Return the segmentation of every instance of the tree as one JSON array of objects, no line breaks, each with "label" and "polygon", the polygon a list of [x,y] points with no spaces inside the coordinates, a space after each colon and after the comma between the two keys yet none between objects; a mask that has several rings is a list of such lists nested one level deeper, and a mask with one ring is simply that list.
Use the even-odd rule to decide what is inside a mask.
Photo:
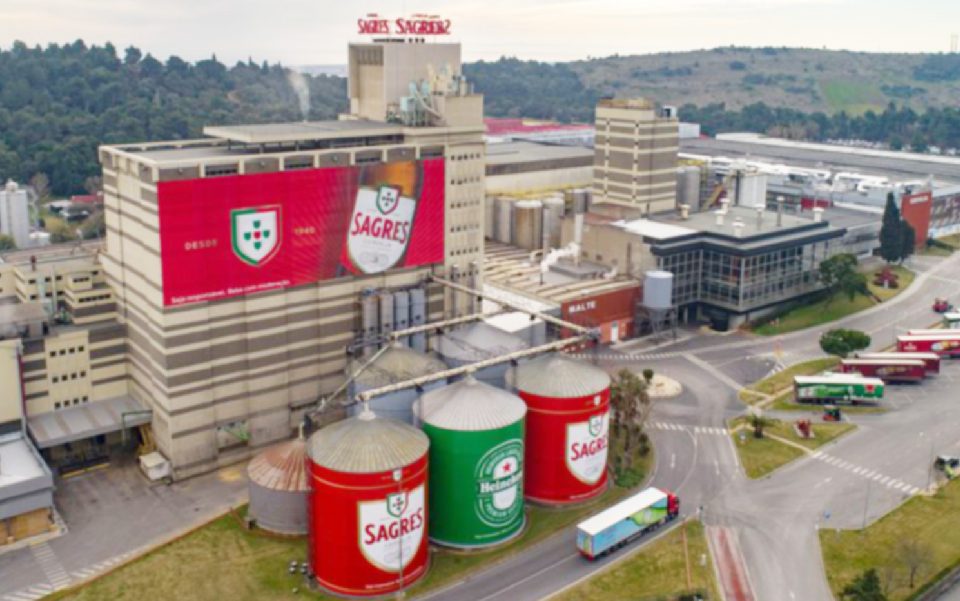
[{"label": "tree", "polygon": [[29,184],[33,189],[38,199],[42,203],[49,199],[51,195],[49,180],[45,173],[40,172],[35,174],[29,179]]},{"label": "tree", "polygon": [[909,580],[909,588],[914,588],[916,577],[920,570],[930,563],[932,559],[932,551],[928,546],[914,539],[908,537],[900,540],[896,548],[896,554],[899,561],[903,566],[907,568]]},{"label": "tree", "polygon": [[83,240],[84,239],[102,238],[106,232],[105,216],[103,210],[98,210],[91,215],[81,224],[80,229]]},{"label": "tree", "polygon": [[846,357],[849,353],[867,348],[871,342],[871,338],[863,332],[857,330],[837,329],[831,329],[822,334],[820,340],[820,347],[825,353],[842,357]]},{"label": "tree", "polygon": [[622,369],[613,380],[611,387],[611,406],[612,434],[617,443],[609,445],[617,452],[614,458],[615,476],[619,484],[627,486],[638,484],[643,474],[632,469],[634,457],[638,454],[645,455],[649,449],[644,427],[652,406],[645,381],[630,370]]},{"label": "tree", "polygon": [[905,220],[901,220],[901,246],[900,261],[904,260],[913,254],[916,246],[916,236],[914,228]]},{"label": "tree", "polygon": [[771,424],[771,420],[765,417],[759,409],[754,409],[749,416],[749,422],[753,430],[754,437],[759,439],[764,437],[764,429]]},{"label": "tree", "polygon": [[879,234],[880,248],[880,254],[883,259],[889,263],[895,262],[901,260],[902,250],[902,232],[900,212],[896,204],[893,192],[889,192],[887,196],[886,205],[883,213],[881,230]]},{"label": "tree", "polygon": [[65,222],[58,220],[50,225],[48,230],[50,234],[50,242],[55,244],[58,243],[68,242],[76,239],[76,232]]},{"label": "tree", "polygon": [[852,301],[858,294],[869,295],[866,276],[857,270],[858,264],[856,257],[847,253],[841,253],[824,260],[820,265],[820,279],[826,288],[830,298],[842,293],[846,295]]},{"label": "tree", "polygon": [[650,368],[645,368],[642,372],[643,377],[649,387],[652,382],[654,375],[654,370]]},{"label": "tree", "polygon": [[17,248],[14,240],[11,236],[4,234],[0,234],[0,251],[5,251],[14,250]]},{"label": "tree", "polygon": [[864,572],[856,578],[841,591],[841,599],[852,601],[887,601],[886,595],[882,592],[878,575],[875,569],[871,568]]}]

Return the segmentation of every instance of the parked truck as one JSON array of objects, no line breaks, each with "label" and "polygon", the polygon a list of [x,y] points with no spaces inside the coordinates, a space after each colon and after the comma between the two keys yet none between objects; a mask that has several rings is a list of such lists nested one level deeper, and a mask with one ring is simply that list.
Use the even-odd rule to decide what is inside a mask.
[{"label": "parked truck", "polygon": [[940,369],[940,357],[937,353],[929,352],[856,352],[853,357],[860,359],[908,359],[919,360],[924,362],[925,371],[929,374],[938,374]]},{"label": "parked truck", "polygon": [[937,334],[907,335],[897,337],[897,350],[903,352],[934,352],[942,357],[951,358],[960,356],[960,330],[942,330]]},{"label": "parked truck", "polygon": [[927,374],[923,360],[896,358],[873,359],[857,358],[852,359],[842,359],[840,366],[840,372],[850,374],[857,374],[867,377],[873,377],[881,379],[884,383],[899,382],[918,382],[923,380]]},{"label": "parked truck", "polygon": [[794,376],[794,393],[795,401],[809,403],[829,403],[848,402],[852,404],[857,404],[863,402],[874,402],[882,399],[884,391],[884,382],[877,378],[869,378],[851,374],[828,374],[820,376]]},{"label": "parked truck", "polygon": [[591,560],[595,559],[622,547],[673,520],[679,515],[679,499],[675,494],[651,487],[583,521],[577,527],[577,546],[581,554]]}]

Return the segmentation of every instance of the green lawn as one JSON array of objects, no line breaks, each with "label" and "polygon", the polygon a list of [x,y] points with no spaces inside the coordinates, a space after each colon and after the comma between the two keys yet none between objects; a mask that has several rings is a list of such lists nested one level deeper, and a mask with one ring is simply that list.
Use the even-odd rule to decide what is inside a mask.
[{"label": "green lawn", "polygon": [[[706,592],[709,599],[720,599],[703,527],[699,522],[691,521],[682,525],[649,546],[601,573],[549,599],[553,601],[602,601],[672,599],[686,593]],[[686,560],[689,556],[692,586],[687,586]],[[683,532],[685,528],[688,549],[685,555],[683,544]],[[704,565],[699,564],[702,556],[708,558]],[[621,553],[630,551],[624,548]]]},{"label": "green lawn", "polygon": [[764,336],[771,336],[795,331],[837,320],[851,314],[869,308],[875,304],[871,298],[866,296],[857,296],[851,301],[847,296],[838,296],[828,301],[822,300],[798,306],[777,318],[754,328],[752,332]]},{"label": "green lawn", "polygon": [[953,251],[949,249],[936,246],[927,246],[919,253],[927,256],[933,256],[946,257],[951,255]]},{"label": "green lawn", "polygon": [[[747,476],[754,479],[762,477],[805,454],[802,450],[767,436],[761,439],[756,439],[750,426],[732,434],[734,443]],[[765,433],[787,440],[812,450],[817,448],[854,429],[855,425],[848,423],[833,423],[813,424],[814,439],[802,439],[795,432],[792,421],[772,420],[765,428]],[[732,421],[731,430],[740,424],[748,424],[747,418],[741,417]]]},{"label": "green lawn", "polygon": [[814,375],[833,368],[839,364],[839,358],[831,356],[799,363],[750,385],[746,389],[768,395],[774,394],[792,385],[794,376],[801,375]]},{"label": "green lawn", "polygon": [[[827,577],[832,589],[836,593],[865,569],[876,568],[882,582],[888,581],[889,591],[887,596],[890,601],[910,599],[924,583],[931,583],[948,570],[960,563],[960,530],[957,526],[957,517],[960,513],[960,482],[954,480],[932,497],[915,497],[864,530],[836,532],[832,530],[821,531],[820,537]],[[925,557],[918,571],[914,589],[909,589],[909,576],[906,557]],[[917,548],[906,550],[902,541],[912,541]]]},{"label": "green lawn", "polygon": [[891,269],[898,277],[898,288],[884,288],[873,283],[873,276],[883,269],[873,270],[868,274],[868,286],[871,292],[884,301],[888,300],[898,294],[912,283],[915,277],[915,273],[900,265],[890,265]]},{"label": "green lawn", "polygon": [[868,110],[882,110],[885,98],[876,86],[865,82],[846,79],[839,80],[826,80],[820,82],[820,87],[828,104],[836,111],[843,110],[852,115],[862,114]]},{"label": "green lawn", "polygon": [[954,234],[937,238],[937,242],[938,241],[953,247],[955,249],[960,249],[960,233]]}]

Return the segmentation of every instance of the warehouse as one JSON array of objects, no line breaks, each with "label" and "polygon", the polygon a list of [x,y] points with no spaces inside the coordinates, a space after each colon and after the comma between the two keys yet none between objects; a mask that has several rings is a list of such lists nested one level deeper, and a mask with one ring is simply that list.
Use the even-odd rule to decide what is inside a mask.
[{"label": "warehouse", "polygon": [[578,146],[541,144],[529,141],[513,141],[487,145],[486,158],[486,192],[490,194],[513,193],[589,186],[593,178],[594,153],[592,149]]}]

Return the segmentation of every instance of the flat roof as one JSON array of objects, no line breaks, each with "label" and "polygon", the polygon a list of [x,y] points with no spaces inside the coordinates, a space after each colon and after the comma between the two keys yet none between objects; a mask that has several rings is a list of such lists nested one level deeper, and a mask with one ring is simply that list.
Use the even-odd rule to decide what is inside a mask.
[{"label": "flat roof", "polygon": [[594,154],[593,149],[577,146],[543,144],[526,141],[514,141],[508,142],[488,144],[486,151],[486,165],[499,165],[572,158],[580,158],[589,159],[592,165]]},{"label": "flat roof", "polygon": [[246,144],[262,144],[269,143],[323,140],[342,137],[346,134],[358,134],[368,136],[397,135],[403,132],[403,125],[368,120],[327,120],[317,121],[240,125],[206,126],[203,130],[204,135]]},{"label": "flat roof", "polygon": [[118,397],[92,402],[34,416],[28,418],[28,428],[39,448],[46,448],[120,430],[124,427],[130,427],[150,423],[153,415],[131,396],[126,395]]},{"label": "flat roof", "polygon": [[41,302],[35,301],[32,302],[28,302],[8,303],[0,304],[0,326],[12,325],[16,326],[25,325],[48,319],[45,311]]},{"label": "flat roof", "polygon": [[45,465],[33,450],[29,442],[21,437],[0,441],[0,487],[8,486],[48,475]]},{"label": "flat roof", "polygon": [[628,232],[650,238],[660,240],[695,234],[697,230],[677,225],[646,219],[636,219],[638,220],[627,221],[623,220],[615,222],[612,225],[619,227]]}]

